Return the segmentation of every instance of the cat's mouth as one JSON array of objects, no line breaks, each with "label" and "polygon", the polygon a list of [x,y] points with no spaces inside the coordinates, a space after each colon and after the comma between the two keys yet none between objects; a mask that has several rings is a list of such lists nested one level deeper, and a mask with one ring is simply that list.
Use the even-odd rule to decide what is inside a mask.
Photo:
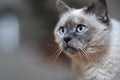
[{"label": "cat's mouth", "polygon": [[64,49],[68,52],[69,52],[73,54],[77,53],[79,51],[77,49],[71,46],[69,46],[67,45]]}]

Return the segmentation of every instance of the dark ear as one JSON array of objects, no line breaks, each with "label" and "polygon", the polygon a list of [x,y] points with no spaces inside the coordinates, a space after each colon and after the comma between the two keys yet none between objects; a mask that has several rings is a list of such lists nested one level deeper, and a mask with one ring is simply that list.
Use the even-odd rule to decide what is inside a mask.
[{"label": "dark ear", "polygon": [[104,23],[107,23],[108,25],[109,21],[108,16],[107,5],[105,0],[94,0],[94,2],[89,6],[88,7],[86,10],[87,13],[94,13],[98,19],[99,20]]},{"label": "dark ear", "polygon": [[64,3],[63,1],[59,0],[57,0],[56,4],[57,10],[59,14],[62,14],[70,10],[71,8]]}]

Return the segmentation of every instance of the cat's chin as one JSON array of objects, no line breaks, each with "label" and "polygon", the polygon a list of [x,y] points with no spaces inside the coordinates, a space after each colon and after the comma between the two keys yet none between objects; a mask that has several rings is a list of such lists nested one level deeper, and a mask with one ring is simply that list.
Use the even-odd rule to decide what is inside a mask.
[{"label": "cat's chin", "polygon": [[65,48],[65,51],[71,54],[75,54],[78,53],[78,50],[72,47],[69,47]]}]

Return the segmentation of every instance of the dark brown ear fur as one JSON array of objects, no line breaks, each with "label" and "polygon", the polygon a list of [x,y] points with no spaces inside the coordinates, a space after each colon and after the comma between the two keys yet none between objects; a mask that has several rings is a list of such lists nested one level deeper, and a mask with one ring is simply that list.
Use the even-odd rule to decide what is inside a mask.
[{"label": "dark brown ear fur", "polygon": [[109,23],[108,13],[107,9],[107,5],[105,0],[94,0],[94,2],[88,6],[89,7],[85,10],[87,13],[91,13],[95,14],[99,21],[100,21],[108,25]]},{"label": "dark brown ear fur", "polygon": [[71,8],[62,1],[61,0],[57,0],[56,4],[57,10],[59,14],[62,14],[70,10]]}]

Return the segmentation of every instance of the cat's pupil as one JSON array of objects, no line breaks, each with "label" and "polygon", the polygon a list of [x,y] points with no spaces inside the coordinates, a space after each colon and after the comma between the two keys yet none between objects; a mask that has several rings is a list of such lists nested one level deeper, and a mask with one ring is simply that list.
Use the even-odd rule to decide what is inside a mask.
[{"label": "cat's pupil", "polygon": [[81,25],[79,24],[76,29],[76,31],[80,33],[80,32],[84,32],[86,28],[84,25]]},{"label": "cat's pupil", "polygon": [[79,27],[80,30],[84,29],[82,28],[84,27]]},{"label": "cat's pupil", "polygon": [[65,31],[63,28],[62,30],[63,34]]}]

